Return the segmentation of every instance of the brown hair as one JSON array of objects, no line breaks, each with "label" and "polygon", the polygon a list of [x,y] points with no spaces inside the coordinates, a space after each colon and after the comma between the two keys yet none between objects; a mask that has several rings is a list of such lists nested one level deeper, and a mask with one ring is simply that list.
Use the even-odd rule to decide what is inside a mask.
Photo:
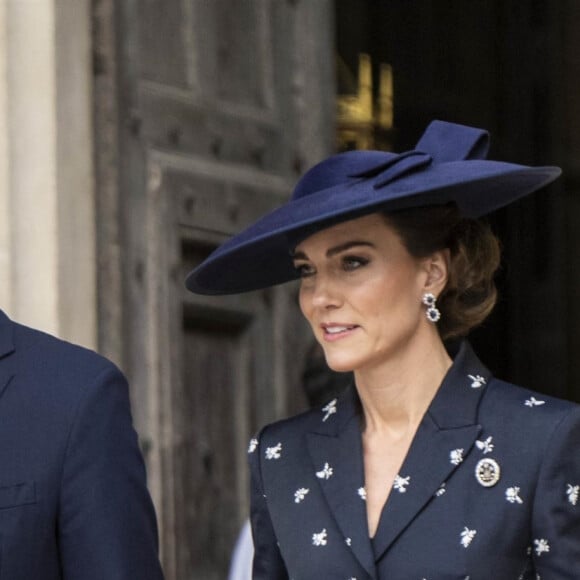
[{"label": "brown hair", "polygon": [[455,204],[417,208],[383,213],[387,222],[396,230],[410,254],[417,258],[423,258],[439,250],[450,249],[450,261],[448,281],[437,301],[437,306],[441,312],[441,318],[437,324],[439,332],[443,340],[466,335],[472,329],[483,322],[493,309],[497,298],[494,276],[500,262],[500,244],[487,223],[478,220],[462,218]]}]

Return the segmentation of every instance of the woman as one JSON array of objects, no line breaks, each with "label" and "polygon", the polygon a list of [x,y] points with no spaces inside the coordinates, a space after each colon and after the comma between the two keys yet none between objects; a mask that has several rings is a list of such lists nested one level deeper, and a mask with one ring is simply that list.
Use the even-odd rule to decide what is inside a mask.
[{"label": "woman", "polygon": [[245,291],[300,278],[300,306],[334,371],[354,371],[354,387],[319,409],[267,426],[249,446],[252,481],[252,523],[255,547],[254,579],[516,580],[521,579],[571,580],[580,578],[580,407],[494,379],[462,338],[488,315],[495,301],[493,275],[500,261],[497,241],[486,226],[474,219],[536,190],[555,179],[560,171],[553,167],[532,168],[487,160],[488,134],[480,130],[437,121],[431,124],[413,151],[399,155],[377,152],[352,152],[334,156],[311,169],[299,183],[290,202],[226,243],[188,276],[188,287],[195,292],[218,294]]}]

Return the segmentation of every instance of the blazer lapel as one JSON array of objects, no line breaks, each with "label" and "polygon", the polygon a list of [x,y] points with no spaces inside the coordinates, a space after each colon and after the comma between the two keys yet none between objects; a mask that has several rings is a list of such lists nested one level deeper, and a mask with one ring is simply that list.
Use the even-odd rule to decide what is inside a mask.
[{"label": "blazer lapel", "polygon": [[480,430],[479,426],[471,426],[450,430],[439,430],[430,417],[426,416],[420,426],[399,474],[402,479],[401,483],[393,487],[382,513],[380,523],[373,541],[374,553],[378,561],[381,557],[421,510],[435,495],[437,491],[457,467],[450,459],[450,453],[456,449],[464,458],[471,448]]},{"label": "blazer lapel", "polygon": [[[320,472],[319,483],[327,503],[348,545],[361,564],[373,579],[377,578],[374,555],[368,533],[366,510],[366,504],[361,496],[364,485],[364,476],[360,422],[357,410],[357,395],[353,386],[338,402],[336,417],[330,416],[320,429],[307,435],[308,449],[317,473]],[[332,470],[332,475],[325,477],[323,473],[325,466]]]},{"label": "blazer lapel", "polygon": [[422,421],[381,514],[381,519],[373,543],[374,553],[377,561],[381,558],[397,538],[435,495],[441,486],[461,464],[470,452],[481,429],[477,422],[477,409],[490,374],[477,359],[467,343],[463,343],[448,373]]}]

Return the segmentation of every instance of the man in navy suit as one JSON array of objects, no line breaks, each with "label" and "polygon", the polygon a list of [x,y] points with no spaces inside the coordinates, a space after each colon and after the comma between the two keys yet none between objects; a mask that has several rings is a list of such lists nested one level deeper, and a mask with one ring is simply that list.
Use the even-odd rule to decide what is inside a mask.
[{"label": "man in navy suit", "polygon": [[153,506],[146,487],[145,468],[132,424],[127,385],[124,377],[112,363],[93,352],[15,323],[0,311],[0,578],[11,580],[162,580],[163,576],[157,554],[157,530]]}]

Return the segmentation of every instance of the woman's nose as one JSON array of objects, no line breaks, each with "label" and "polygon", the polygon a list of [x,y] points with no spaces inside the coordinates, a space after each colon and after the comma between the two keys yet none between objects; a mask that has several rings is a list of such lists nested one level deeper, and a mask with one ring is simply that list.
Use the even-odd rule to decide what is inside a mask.
[{"label": "woman's nose", "polygon": [[329,277],[318,277],[314,286],[312,294],[312,303],[315,308],[328,308],[337,307],[340,303],[339,292],[335,285]]}]

